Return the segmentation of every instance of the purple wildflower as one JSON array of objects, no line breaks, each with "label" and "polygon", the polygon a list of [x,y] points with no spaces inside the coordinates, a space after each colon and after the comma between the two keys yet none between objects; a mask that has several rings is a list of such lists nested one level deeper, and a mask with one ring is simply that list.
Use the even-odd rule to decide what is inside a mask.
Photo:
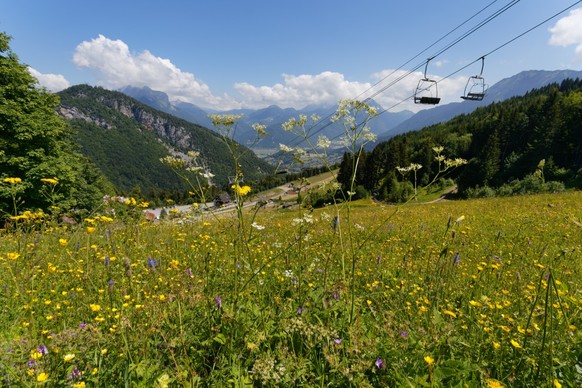
[{"label": "purple wildflower", "polygon": [[376,367],[379,369],[383,369],[385,366],[384,360],[380,358],[377,358],[375,362]]},{"label": "purple wildflower", "polygon": [[48,350],[46,346],[42,344],[38,346],[37,351],[39,353],[43,355],[43,356],[48,354]]},{"label": "purple wildflower", "polygon": [[69,380],[76,380],[80,378],[81,376],[81,371],[76,367],[78,366],[74,366],[73,370],[71,372],[68,377]]},{"label": "purple wildflower", "polygon": [[340,338],[336,338],[332,340],[334,341],[333,342],[337,344],[341,344],[343,340]]},{"label": "purple wildflower", "polygon": [[220,295],[217,295],[214,299],[214,301],[218,309],[221,309],[222,307],[222,303]]},{"label": "purple wildflower", "polygon": [[32,359],[28,361],[27,362],[27,367],[30,369],[34,369],[36,366],[36,360]]},{"label": "purple wildflower", "polygon": [[157,266],[157,261],[155,260],[150,256],[149,258],[148,256],[148,268],[152,270],[155,270],[156,264]]},{"label": "purple wildflower", "polygon": [[87,323],[80,323],[79,327],[81,328],[79,329],[84,329],[87,325]]},{"label": "purple wildflower", "polygon": [[301,306],[299,306],[297,310],[297,314],[302,314],[303,310],[303,307]]},{"label": "purple wildflower", "polygon": [[401,331],[399,334],[403,337],[407,337],[409,333],[407,332],[409,331]]},{"label": "purple wildflower", "polygon": [[108,289],[109,293],[113,292],[114,281],[111,278],[108,282]]},{"label": "purple wildflower", "polygon": [[192,271],[189,267],[186,272],[188,277],[192,277],[193,275]]},{"label": "purple wildflower", "polygon": [[453,264],[455,265],[459,264],[460,260],[460,254],[461,253],[457,252],[454,257]]},{"label": "purple wildflower", "polygon": [[334,290],[331,295],[333,296],[331,297],[337,301],[340,299],[340,294],[338,290]]},{"label": "purple wildflower", "polygon": [[110,257],[106,256],[108,257],[105,257],[104,261],[104,265],[107,267],[109,267],[110,261]]}]

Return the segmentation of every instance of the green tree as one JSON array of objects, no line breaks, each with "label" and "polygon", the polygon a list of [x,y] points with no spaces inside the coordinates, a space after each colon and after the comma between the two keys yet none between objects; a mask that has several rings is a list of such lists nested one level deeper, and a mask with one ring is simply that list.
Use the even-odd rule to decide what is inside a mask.
[{"label": "green tree", "polygon": [[0,33],[0,182],[0,218],[15,212],[13,200],[6,190],[7,184],[3,182],[6,178],[21,178],[18,210],[57,209],[64,210],[81,207],[86,208],[96,205],[109,185],[99,172],[94,169],[83,156],[78,153],[71,139],[71,128],[58,116],[59,97],[37,86],[37,80],[29,74],[26,65],[20,63],[16,54],[12,52],[9,45],[11,37],[4,33]]}]

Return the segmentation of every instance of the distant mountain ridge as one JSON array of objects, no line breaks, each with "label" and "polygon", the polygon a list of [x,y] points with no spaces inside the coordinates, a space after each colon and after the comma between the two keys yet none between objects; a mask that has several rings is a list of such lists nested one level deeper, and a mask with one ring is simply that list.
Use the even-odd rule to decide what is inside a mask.
[{"label": "distant mountain ridge", "polygon": [[[303,114],[310,117],[314,114],[321,118],[321,122],[313,127],[312,131],[330,138],[337,138],[344,130],[339,123],[331,124],[329,120],[331,116],[337,109],[337,105],[329,106],[310,106],[300,110],[292,108],[282,108],[274,104],[265,108],[255,110],[247,109],[240,109],[222,112],[222,114],[243,114],[235,133],[235,141],[248,146],[254,145],[253,149],[278,149],[280,143],[298,145],[303,145],[296,135],[283,131],[281,125],[291,118],[296,118]],[[194,105],[182,102],[172,104],[165,93],[153,90],[146,87],[139,88],[128,86],[119,90],[126,94],[149,106],[205,127],[212,128],[208,113]],[[370,123],[372,131],[378,135],[385,133],[413,115],[409,110],[399,112],[386,112]],[[255,132],[252,126],[255,122],[266,125],[269,136],[256,142]],[[377,106],[382,111],[381,107],[373,101],[369,104]]]},{"label": "distant mountain ridge", "polygon": [[[125,192],[138,188],[144,192],[182,190],[188,189],[183,181],[167,166],[160,162],[160,158],[170,155],[182,155],[190,151],[199,151],[201,163],[214,175],[214,184],[227,184],[229,176],[233,174],[233,160],[224,141],[214,132],[208,129],[150,107],[122,93],[85,85],[77,85],[59,92],[61,103],[60,113],[76,131],[76,139],[81,148],[81,152],[90,157],[120,191]],[[257,179],[272,171],[273,167],[249,151],[240,160],[246,179]],[[163,104],[165,100],[163,93],[147,93],[156,98],[157,103]]]}]

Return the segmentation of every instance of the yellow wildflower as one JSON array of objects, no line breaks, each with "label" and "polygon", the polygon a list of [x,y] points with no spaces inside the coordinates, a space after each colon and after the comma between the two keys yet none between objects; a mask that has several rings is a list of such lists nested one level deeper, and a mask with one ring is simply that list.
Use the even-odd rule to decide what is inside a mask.
[{"label": "yellow wildflower", "polygon": [[38,375],[37,376],[37,382],[43,382],[47,380],[48,378],[48,374],[43,372]]},{"label": "yellow wildflower", "polygon": [[56,185],[58,183],[58,179],[55,177],[53,178],[41,178],[40,180],[45,183],[50,183],[48,184]]},{"label": "yellow wildflower", "polygon": [[487,379],[486,381],[488,385],[489,388],[503,388],[504,386],[502,383],[497,380],[493,379]]},{"label": "yellow wildflower", "polygon": [[81,381],[81,382],[73,384],[73,388],[85,388],[85,382]]},{"label": "yellow wildflower", "polygon": [[60,240],[59,238],[59,243],[61,246],[65,246],[68,245],[68,241],[65,239],[61,238]]},{"label": "yellow wildflower", "polygon": [[510,340],[511,345],[517,349],[521,349],[522,347],[519,342],[516,341],[512,339],[513,340]]},{"label": "yellow wildflower", "polygon": [[97,304],[90,304],[90,309],[94,312],[100,311],[101,310],[101,306]]},{"label": "yellow wildflower", "polygon": [[68,362],[74,359],[75,358],[75,354],[69,353],[70,354],[66,354],[63,358],[65,362]]},{"label": "yellow wildflower", "polygon": [[3,182],[5,183],[14,184],[19,183],[21,182],[21,178],[13,177],[6,177],[8,178],[4,178]]},{"label": "yellow wildflower", "polygon": [[556,379],[554,379],[553,384],[555,388],[561,388],[562,386],[562,384]]},{"label": "yellow wildflower", "polygon": [[449,310],[444,310],[443,313],[447,315],[448,315],[453,318],[457,318],[457,315],[453,312]]},{"label": "yellow wildflower", "polygon": [[434,364],[435,359],[428,355],[424,357],[424,361],[430,366],[430,365]]},{"label": "yellow wildflower", "polygon": [[246,195],[251,191],[251,187],[246,185],[241,187],[240,185],[236,184],[235,184],[231,186],[234,192],[239,195],[241,196],[245,196]]}]

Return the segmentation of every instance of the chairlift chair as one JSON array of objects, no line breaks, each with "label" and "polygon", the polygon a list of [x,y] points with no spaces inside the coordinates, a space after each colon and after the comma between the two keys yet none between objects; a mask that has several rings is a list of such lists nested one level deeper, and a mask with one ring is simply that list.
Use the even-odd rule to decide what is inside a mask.
[{"label": "chairlift chair", "polygon": [[485,95],[486,89],[487,91],[487,86],[482,76],[484,65],[484,57],[481,57],[482,64],[481,71],[479,75],[471,76],[468,80],[465,88],[464,93],[461,97],[463,100],[472,101],[482,101]]},{"label": "chairlift chair", "polygon": [[428,63],[433,58],[429,58],[426,63],[425,67],[424,76],[418,83],[416,88],[414,92],[414,102],[418,104],[425,104],[434,105],[439,104],[440,100],[438,96],[438,88],[437,81],[427,77],[427,71]]}]

